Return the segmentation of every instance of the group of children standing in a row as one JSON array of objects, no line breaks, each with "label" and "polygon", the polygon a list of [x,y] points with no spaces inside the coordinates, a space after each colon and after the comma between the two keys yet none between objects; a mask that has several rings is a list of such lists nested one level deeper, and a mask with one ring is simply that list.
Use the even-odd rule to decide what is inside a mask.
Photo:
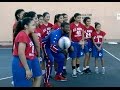
[{"label": "group of children standing in a row", "polygon": [[[77,77],[77,73],[83,74],[86,73],[91,73],[90,67],[89,66],[91,54],[95,59],[95,72],[98,73],[98,60],[96,59],[100,58],[101,60],[102,70],[102,74],[106,73],[105,72],[103,56],[103,48],[102,48],[104,37],[107,34],[103,31],[101,31],[101,24],[96,22],[94,28],[91,24],[91,19],[90,17],[86,17],[82,20],[84,24],[81,23],[81,14],[77,13],[75,13],[68,23],[68,15],[64,13],[65,14],[59,14],[55,15],[54,21],[54,25],[50,23],[49,22],[50,18],[50,14],[48,12],[44,12],[43,15],[39,14],[36,14],[34,11],[26,12],[22,9],[18,9],[15,13],[16,21],[13,27],[13,53],[12,70],[14,86],[17,87],[33,87],[40,87],[43,78],[44,86],[47,87],[52,87],[52,85],[50,82],[51,73],[53,65],[54,65],[55,75],[54,79],[57,81],[65,81],[67,80],[66,75],[67,73],[66,68],[67,58],[69,57],[73,60],[71,61],[72,71],[72,77]],[[71,45],[69,49],[62,50],[58,45],[58,40],[63,36],[69,37],[71,41]],[[80,67],[80,58],[82,57],[84,56],[83,70],[81,72]]]}]

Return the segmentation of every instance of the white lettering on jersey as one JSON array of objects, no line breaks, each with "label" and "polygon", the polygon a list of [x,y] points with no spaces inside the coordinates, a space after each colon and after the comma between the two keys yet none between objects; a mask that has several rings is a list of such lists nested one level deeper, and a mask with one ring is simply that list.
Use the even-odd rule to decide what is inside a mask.
[{"label": "white lettering on jersey", "polygon": [[91,36],[92,30],[88,30],[84,33],[86,33],[86,38],[91,38]]}]

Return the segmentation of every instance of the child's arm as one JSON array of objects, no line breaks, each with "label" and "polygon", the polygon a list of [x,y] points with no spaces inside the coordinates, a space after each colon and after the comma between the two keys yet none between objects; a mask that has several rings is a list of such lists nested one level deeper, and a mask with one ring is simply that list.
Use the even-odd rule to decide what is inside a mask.
[{"label": "child's arm", "polygon": [[102,39],[102,41],[100,47],[99,46],[100,50],[101,50],[104,40],[104,36]]},{"label": "child's arm", "polygon": [[93,38],[92,37],[93,43],[98,50],[99,50],[99,48],[95,42]]},{"label": "child's arm", "polygon": [[84,49],[84,31],[82,31],[82,49]]}]

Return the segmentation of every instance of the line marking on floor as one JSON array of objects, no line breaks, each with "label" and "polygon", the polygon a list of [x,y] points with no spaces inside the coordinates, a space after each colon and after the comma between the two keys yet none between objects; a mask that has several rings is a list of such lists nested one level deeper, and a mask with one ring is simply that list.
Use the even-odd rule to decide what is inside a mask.
[{"label": "line marking on floor", "polygon": [[120,59],[116,57],[116,56],[112,54],[108,51],[105,49],[103,49],[103,50],[113,57],[119,61],[120,61]]}]

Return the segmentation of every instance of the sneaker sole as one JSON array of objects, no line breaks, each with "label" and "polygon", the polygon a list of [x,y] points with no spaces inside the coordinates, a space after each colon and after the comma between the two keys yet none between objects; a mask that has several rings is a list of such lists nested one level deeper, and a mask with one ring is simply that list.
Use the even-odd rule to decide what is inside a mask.
[{"label": "sneaker sole", "polygon": [[66,80],[55,80],[58,81],[68,81]]},{"label": "sneaker sole", "polygon": [[77,74],[81,74],[80,75],[84,73],[82,72],[77,72]]},{"label": "sneaker sole", "polygon": [[73,76],[73,75],[71,76],[76,78],[78,76]]}]

